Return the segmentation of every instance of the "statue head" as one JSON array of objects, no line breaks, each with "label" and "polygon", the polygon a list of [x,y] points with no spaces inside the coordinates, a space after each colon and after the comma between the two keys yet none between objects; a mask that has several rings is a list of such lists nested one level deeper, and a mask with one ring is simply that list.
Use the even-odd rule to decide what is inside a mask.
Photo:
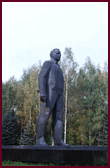
[{"label": "statue head", "polygon": [[56,48],[57,49],[53,49],[50,53],[50,57],[56,59],[54,60],[59,61],[61,56],[61,54],[60,50]]}]

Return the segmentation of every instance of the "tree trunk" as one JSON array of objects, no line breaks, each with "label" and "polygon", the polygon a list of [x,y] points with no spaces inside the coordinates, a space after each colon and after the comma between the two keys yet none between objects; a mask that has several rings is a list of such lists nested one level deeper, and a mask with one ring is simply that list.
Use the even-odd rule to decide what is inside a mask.
[{"label": "tree trunk", "polygon": [[[92,134],[91,125],[89,128],[89,146],[91,146],[91,138]],[[90,122],[91,124],[91,117],[89,117]],[[89,110],[90,112],[90,108],[89,106]]]},{"label": "tree trunk", "polygon": [[82,147],[83,145],[83,134],[81,130],[82,143]]},{"label": "tree trunk", "polygon": [[65,117],[64,130],[64,143],[66,143],[66,131],[67,117],[67,101],[68,87],[68,73],[67,71],[67,75],[66,86],[66,92],[65,105]]},{"label": "tree trunk", "polygon": [[31,106],[30,109],[30,118],[29,125],[31,128]]},{"label": "tree trunk", "polygon": [[89,146],[91,146],[91,128],[89,126]]}]

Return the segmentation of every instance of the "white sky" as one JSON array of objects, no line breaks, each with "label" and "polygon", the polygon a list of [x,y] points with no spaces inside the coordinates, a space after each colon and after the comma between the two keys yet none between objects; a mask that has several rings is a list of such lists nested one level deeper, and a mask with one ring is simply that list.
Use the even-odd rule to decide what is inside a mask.
[{"label": "white sky", "polygon": [[2,81],[4,82],[14,75],[17,80],[21,77],[23,73],[23,69],[26,69],[34,64],[37,64],[40,59],[42,63],[46,60],[50,59],[49,55],[51,50],[58,47],[61,51],[63,57],[65,47],[71,47],[74,54],[75,60],[80,66],[84,64],[86,58],[89,56],[96,66],[99,63],[102,67],[105,61],[108,61],[108,2],[2,2]]}]

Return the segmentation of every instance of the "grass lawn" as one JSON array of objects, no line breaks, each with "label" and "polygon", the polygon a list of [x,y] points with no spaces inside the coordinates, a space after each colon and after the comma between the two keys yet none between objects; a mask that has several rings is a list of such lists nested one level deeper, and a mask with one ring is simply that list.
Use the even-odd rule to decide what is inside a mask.
[{"label": "grass lawn", "polygon": [[[3,160],[2,162],[2,166],[63,166],[59,164],[55,164],[49,163],[50,164],[37,163],[39,164],[35,163],[21,162],[17,161],[13,161],[7,160],[9,161]],[[67,166],[69,165],[64,165]]]},{"label": "grass lawn", "polygon": [[[59,164],[45,163],[46,164],[42,163],[34,163],[24,162],[14,161],[6,160],[8,161],[4,160],[2,162],[2,166],[82,166],[80,165],[63,165]],[[103,165],[100,166],[103,166],[108,166],[107,162],[108,164],[107,160],[104,164],[103,162]],[[98,163],[99,164],[95,164],[99,166],[101,165]],[[89,165],[84,165],[87,166],[91,166]]]}]

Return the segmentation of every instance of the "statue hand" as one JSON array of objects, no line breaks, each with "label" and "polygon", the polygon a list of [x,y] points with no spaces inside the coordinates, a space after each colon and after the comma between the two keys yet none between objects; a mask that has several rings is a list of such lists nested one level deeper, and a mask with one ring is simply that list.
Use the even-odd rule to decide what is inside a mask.
[{"label": "statue hand", "polygon": [[40,100],[43,102],[46,102],[46,96],[40,96]]}]

